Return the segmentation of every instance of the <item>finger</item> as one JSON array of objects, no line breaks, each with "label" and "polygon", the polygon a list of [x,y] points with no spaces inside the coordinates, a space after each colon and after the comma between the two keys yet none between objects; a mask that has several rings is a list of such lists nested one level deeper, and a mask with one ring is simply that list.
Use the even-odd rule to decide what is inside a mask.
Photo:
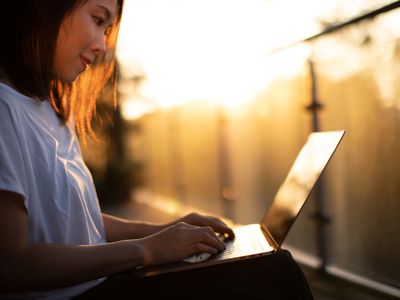
[{"label": "finger", "polygon": [[215,248],[220,251],[224,251],[225,247],[224,243],[220,241],[213,229],[210,226],[200,227],[182,222],[176,224],[175,236],[183,240],[186,240],[186,244],[189,245],[200,242],[205,243]]},{"label": "finger", "polygon": [[198,213],[192,213],[187,216],[184,218],[188,218],[188,223],[193,224],[200,226],[209,226],[213,228],[213,230],[219,233],[233,237],[234,235],[233,230],[226,224],[221,220],[218,218],[214,216],[208,215],[202,215]]},{"label": "finger", "polygon": [[203,228],[197,229],[195,233],[194,232],[192,236],[193,238],[192,242],[197,243],[202,243],[211,246],[219,251],[224,251],[225,247],[224,243],[222,243],[211,229],[212,233],[210,233],[210,229],[206,227]]},{"label": "finger", "polygon": [[217,234],[214,230],[214,229],[209,226],[207,226],[203,228],[207,230],[207,231],[214,239],[218,241],[218,243],[222,249],[223,250],[225,249],[225,245],[221,239],[219,235],[217,235]]},{"label": "finger", "polygon": [[210,221],[211,221],[209,225],[213,228],[213,230],[217,232],[222,234],[226,234],[229,236],[233,237],[234,235],[234,233],[232,229],[225,223],[219,219],[214,217],[209,217]]},{"label": "finger", "polygon": [[[233,238],[234,234],[233,230],[229,227],[222,221],[218,218],[213,216],[206,216],[195,213],[190,215],[197,220],[193,223],[199,226],[204,226],[202,227],[208,226],[210,227],[216,232],[224,235],[224,238]],[[185,222],[181,222],[179,223],[183,223]],[[191,226],[195,227],[195,225]],[[184,223],[187,224],[189,223]]]},{"label": "finger", "polygon": [[196,243],[192,245],[190,249],[192,253],[193,254],[202,253],[217,254],[218,252],[219,251],[215,248],[209,245],[202,243]]},{"label": "finger", "polygon": [[175,226],[179,228],[192,229],[196,229],[201,227],[194,225],[184,222],[179,222],[175,224],[170,227]]}]

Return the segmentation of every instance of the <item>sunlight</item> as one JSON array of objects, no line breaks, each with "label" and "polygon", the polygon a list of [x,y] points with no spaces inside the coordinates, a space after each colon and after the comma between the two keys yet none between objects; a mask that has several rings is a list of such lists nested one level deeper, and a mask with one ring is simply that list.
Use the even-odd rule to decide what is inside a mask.
[{"label": "sunlight", "polygon": [[[250,100],[262,89],[266,87],[273,76],[293,76],[303,62],[309,50],[304,47],[298,47],[289,54],[282,54],[282,59],[271,60],[268,53],[277,48],[318,32],[322,28],[315,16],[334,11],[337,0],[322,1],[312,0],[299,2],[295,1],[233,0],[132,0],[125,3],[117,54],[121,65],[122,76],[130,76],[138,67],[144,72],[146,79],[141,86],[140,93],[144,99],[150,99],[160,108],[180,105],[191,100],[202,100],[215,102],[229,107],[238,106]],[[125,115],[138,117],[155,105],[147,106],[140,102],[138,106],[125,103],[134,97],[127,96],[123,109],[138,110],[134,112],[126,112]],[[366,1],[355,1],[360,5]]]}]

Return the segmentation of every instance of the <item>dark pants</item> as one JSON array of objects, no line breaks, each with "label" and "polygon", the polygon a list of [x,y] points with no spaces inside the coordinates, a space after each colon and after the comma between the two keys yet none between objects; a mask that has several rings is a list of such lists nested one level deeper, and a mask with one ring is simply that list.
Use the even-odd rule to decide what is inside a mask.
[{"label": "dark pants", "polygon": [[129,272],[117,274],[110,277],[100,285],[82,294],[76,299],[155,299],[162,297],[168,299],[282,299],[294,300],[299,299],[313,299],[307,282],[301,270],[288,251],[281,250],[274,254],[258,258],[214,266],[144,278],[136,278],[129,276]]}]

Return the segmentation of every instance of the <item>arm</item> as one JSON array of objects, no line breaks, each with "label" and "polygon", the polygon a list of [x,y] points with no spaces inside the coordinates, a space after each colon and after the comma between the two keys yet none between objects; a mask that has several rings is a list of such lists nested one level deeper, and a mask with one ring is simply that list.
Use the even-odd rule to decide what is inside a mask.
[{"label": "arm", "polygon": [[27,290],[45,289],[62,287],[102,277],[119,271],[143,264],[144,254],[142,244],[136,240],[130,240],[94,246],[82,246],[47,244],[28,244],[28,218],[21,196],[13,193],[0,191],[0,237],[1,241],[0,252],[0,288],[2,292],[19,290],[22,286]]},{"label": "arm", "polygon": [[215,253],[223,249],[223,245],[208,227],[198,227],[181,222],[141,239],[131,239],[99,245],[91,246],[80,245],[28,244],[28,219],[22,197],[14,193],[0,191],[0,293],[30,291],[63,287],[98,278],[141,265],[151,265],[178,261],[194,253],[201,252]]},{"label": "arm", "polygon": [[148,236],[168,227],[167,225],[149,223],[145,222],[138,222],[125,219],[103,213],[102,216],[105,229],[106,233],[106,237],[108,242],[130,239],[140,238]]}]

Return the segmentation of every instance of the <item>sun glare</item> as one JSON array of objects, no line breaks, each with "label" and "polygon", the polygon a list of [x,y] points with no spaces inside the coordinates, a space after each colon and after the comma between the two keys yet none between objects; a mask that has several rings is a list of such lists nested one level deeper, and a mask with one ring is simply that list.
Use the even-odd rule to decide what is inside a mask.
[{"label": "sun glare", "polygon": [[[123,97],[123,109],[130,110],[123,114],[129,118],[137,118],[148,110],[179,105],[191,100],[201,100],[217,102],[226,106],[239,106],[254,97],[260,89],[265,88],[272,77],[277,75],[288,76],[295,74],[307,53],[306,47],[297,47],[291,51],[289,55],[282,54],[280,58],[271,60],[268,54],[274,49],[317,32],[320,28],[314,17],[317,12],[321,13],[323,6],[327,10],[331,9],[336,0],[323,1],[311,0],[299,2],[295,1],[253,0],[129,0],[125,4],[117,53],[121,65],[122,75],[129,76],[135,73],[138,67],[144,72],[146,79],[140,87],[140,97],[127,95]],[[152,105],[145,105],[143,99],[152,99]]]}]

